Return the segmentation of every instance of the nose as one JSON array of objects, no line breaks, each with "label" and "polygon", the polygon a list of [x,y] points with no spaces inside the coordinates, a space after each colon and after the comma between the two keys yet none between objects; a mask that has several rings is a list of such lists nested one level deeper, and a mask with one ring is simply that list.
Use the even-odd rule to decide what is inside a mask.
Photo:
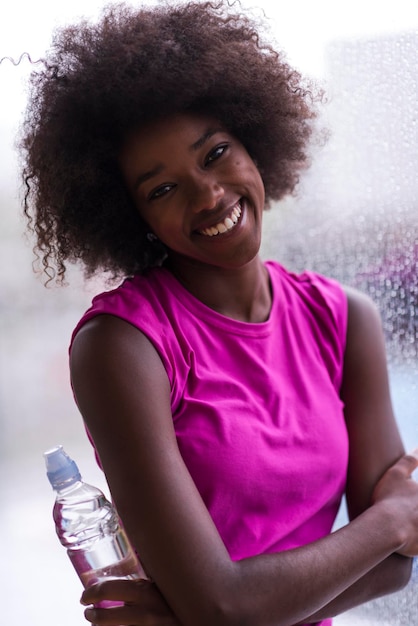
[{"label": "nose", "polygon": [[212,174],[206,172],[196,176],[194,176],[190,186],[190,192],[189,203],[193,212],[198,213],[202,211],[215,209],[224,195],[224,188]]}]

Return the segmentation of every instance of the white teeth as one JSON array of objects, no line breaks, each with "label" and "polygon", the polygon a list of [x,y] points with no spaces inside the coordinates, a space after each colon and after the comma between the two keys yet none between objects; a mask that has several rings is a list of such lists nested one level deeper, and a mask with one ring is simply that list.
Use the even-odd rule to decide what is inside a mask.
[{"label": "white teeth", "polygon": [[200,230],[199,233],[208,236],[215,236],[226,232],[232,229],[237,223],[242,212],[240,204],[237,204],[232,210],[230,215],[225,218],[223,222],[220,222],[213,226]]}]

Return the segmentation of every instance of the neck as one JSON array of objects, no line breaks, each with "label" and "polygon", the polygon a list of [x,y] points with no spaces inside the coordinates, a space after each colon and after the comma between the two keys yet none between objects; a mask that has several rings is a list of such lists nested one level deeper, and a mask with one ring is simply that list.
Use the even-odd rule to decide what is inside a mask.
[{"label": "neck", "polygon": [[271,306],[271,292],[268,272],[258,255],[242,267],[229,269],[198,263],[191,260],[186,260],[170,257],[165,264],[166,267],[188,291],[208,307],[230,318],[245,322],[258,323],[266,321],[269,317]]}]

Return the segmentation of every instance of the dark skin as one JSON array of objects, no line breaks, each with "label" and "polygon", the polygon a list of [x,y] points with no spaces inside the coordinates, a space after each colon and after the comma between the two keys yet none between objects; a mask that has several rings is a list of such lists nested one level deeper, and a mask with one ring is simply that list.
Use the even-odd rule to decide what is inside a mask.
[{"label": "dark skin", "polygon": [[[109,609],[87,609],[86,618],[100,626],[124,624],[135,626],[177,624],[195,626],[240,624],[285,626],[313,622],[339,613],[372,598],[402,587],[409,578],[412,556],[418,554],[418,485],[409,478],[418,464],[418,454],[405,456],[393,414],[389,391],[383,335],[378,315],[369,298],[348,289],[349,317],[342,392],[350,444],[349,470],[346,493],[351,523],[321,540],[296,549],[232,562],[178,450],[171,413],[169,380],[156,349],[138,329],[115,317],[103,315],[88,322],[76,336],[71,357],[71,373],[78,404],[97,447],[116,506],[147,573],[154,582],[110,581],[96,585],[83,592],[83,603],[93,604],[103,599],[125,600],[126,606]],[[167,119],[132,134],[121,153],[121,170],[140,214],[169,249],[168,268],[201,301],[230,318],[256,323],[266,320],[272,305],[268,277],[258,254],[264,198],[262,179],[244,147],[211,119],[187,115]],[[227,230],[210,237],[207,228],[223,224]],[[233,226],[227,221],[238,205],[239,217]]]}]

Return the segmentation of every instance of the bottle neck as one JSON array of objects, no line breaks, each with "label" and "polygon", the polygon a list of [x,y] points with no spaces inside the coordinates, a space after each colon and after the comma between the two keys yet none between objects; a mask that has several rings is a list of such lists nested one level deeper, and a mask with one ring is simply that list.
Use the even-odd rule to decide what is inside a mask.
[{"label": "bottle neck", "polygon": [[54,487],[54,491],[57,493],[57,497],[66,496],[70,495],[74,493],[84,486],[83,481],[79,480],[74,481],[76,482],[71,482],[70,484],[66,483],[62,483]]}]

